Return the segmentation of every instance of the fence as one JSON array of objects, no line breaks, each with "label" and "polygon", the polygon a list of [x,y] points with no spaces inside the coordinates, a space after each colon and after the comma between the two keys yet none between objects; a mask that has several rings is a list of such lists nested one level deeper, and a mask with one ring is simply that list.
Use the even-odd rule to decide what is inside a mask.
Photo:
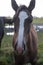
[{"label": "fence", "polygon": [[[5,34],[8,35],[14,35],[14,25],[6,25],[5,28]],[[33,25],[37,32],[39,31],[43,31],[43,25]]]},{"label": "fence", "polygon": [[5,34],[8,35],[14,35],[14,25],[6,25],[5,28]]}]

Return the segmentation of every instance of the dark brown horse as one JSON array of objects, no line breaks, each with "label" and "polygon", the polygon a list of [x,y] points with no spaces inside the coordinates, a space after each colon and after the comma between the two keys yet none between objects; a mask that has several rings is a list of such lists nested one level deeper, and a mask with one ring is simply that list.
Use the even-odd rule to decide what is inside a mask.
[{"label": "dark brown horse", "polygon": [[13,43],[14,53],[15,61],[15,65],[23,65],[24,63],[28,63],[28,62],[32,64],[33,65],[37,65],[37,34],[32,24],[33,18],[31,14],[31,13],[35,6],[35,0],[31,0],[30,5],[27,7],[23,5],[19,7],[16,3],[15,0],[12,0],[12,6],[13,8],[16,12],[15,16],[13,18],[12,22],[14,22],[14,26],[15,26],[14,30]]},{"label": "dark brown horse", "polygon": [[7,24],[12,24],[11,20],[13,19],[6,17],[0,17],[0,49],[1,47],[1,43],[4,36],[4,26],[7,22]]}]

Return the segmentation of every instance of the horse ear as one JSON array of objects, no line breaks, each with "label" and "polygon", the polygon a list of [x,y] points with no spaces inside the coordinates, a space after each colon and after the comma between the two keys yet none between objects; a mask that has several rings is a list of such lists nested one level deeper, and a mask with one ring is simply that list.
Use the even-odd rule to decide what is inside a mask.
[{"label": "horse ear", "polygon": [[35,0],[31,0],[30,2],[30,6],[29,4],[28,9],[30,12],[34,9],[35,5]]},{"label": "horse ear", "polygon": [[18,7],[18,6],[15,0],[11,0],[11,4],[13,9],[16,11],[17,11]]}]

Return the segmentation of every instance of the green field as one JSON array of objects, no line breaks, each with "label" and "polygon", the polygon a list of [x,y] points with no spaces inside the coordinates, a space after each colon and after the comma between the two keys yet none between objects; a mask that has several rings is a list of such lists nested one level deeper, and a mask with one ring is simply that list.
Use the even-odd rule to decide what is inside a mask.
[{"label": "green field", "polygon": [[33,18],[33,24],[43,24],[43,18]]},{"label": "green field", "polygon": [[[12,36],[8,36],[4,35],[4,38],[3,38],[1,47],[0,52],[0,65],[14,65],[14,57],[13,52],[12,41],[13,37]],[[38,65],[43,65],[43,32],[39,31],[41,32],[36,33],[38,34],[38,56],[37,54],[38,60],[37,61]],[[41,19],[34,19],[33,23],[36,24],[43,24],[43,19],[39,20]],[[42,21],[42,23],[39,22]],[[37,21],[37,22],[36,23],[36,21]]]}]

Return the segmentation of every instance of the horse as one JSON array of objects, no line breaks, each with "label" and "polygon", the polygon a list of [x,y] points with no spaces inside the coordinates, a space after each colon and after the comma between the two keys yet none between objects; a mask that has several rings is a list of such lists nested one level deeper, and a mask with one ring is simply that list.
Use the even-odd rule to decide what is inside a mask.
[{"label": "horse", "polygon": [[4,35],[4,25],[3,27],[4,23],[2,18],[0,18],[0,47],[1,49],[1,45],[2,39]]},{"label": "horse", "polygon": [[27,7],[24,5],[18,6],[15,0],[11,0],[12,6],[12,7],[15,11],[15,14],[12,20],[13,23],[14,21],[14,30],[13,41],[12,42],[14,43],[12,43],[14,51],[15,65],[22,65],[27,63],[31,63],[31,65],[37,65],[37,41],[38,41],[37,37],[37,33],[33,26],[32,21],[33,21],[33,17],[31,13],[32,13],[32,11],[35,7],[35,0],[31,0],[30,3],[31,4]]},{"label": "horse", "polygon": [[0,49],[1,47],[1,43],[4,36],[4,26],[7,22],[7,24],[12,24],[11,20],[13,19],[6,17],[0,17]]}]

